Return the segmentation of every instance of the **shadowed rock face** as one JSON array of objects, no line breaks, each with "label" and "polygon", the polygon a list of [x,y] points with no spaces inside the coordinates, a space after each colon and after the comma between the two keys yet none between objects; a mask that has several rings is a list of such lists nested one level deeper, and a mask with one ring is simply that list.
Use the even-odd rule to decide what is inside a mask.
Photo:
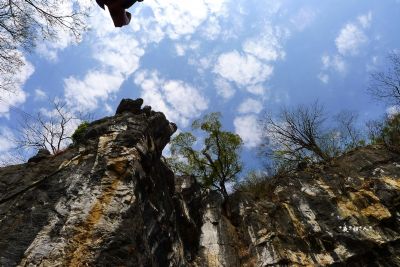
[{"label": "shadowed rock face", "polygon": [[369,147],[356,150],[326,166],[307,167],[293,176],[270,180],[261,185],[259,193],[241,191],[231,196],[232,217],[228,219],[222,211],[222,197],[213,191],[203,191],[193,177],[175,177],[160,159],[161,153],[176,128],[162,113],[154,112],[147,106],[142,109],[142,100],[123,100],[115,116],[95,121],[87,128],[83,142],[56,156],[46,155],[23,165],[11,166],[0,169],[0,266],[285,266],[289,265],[324,266],[346,265],[353,266],[400,266],[400,157],[380,147]]}]

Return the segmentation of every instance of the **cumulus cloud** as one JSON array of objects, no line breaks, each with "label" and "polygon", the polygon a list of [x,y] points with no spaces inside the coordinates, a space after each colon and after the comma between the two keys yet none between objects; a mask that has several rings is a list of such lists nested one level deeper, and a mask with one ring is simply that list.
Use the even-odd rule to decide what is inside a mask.
[{"label": "cumulus cloud", "polygon": [[262,102],[251,98],[247,98],[242,102],[238,108],[238,112],[242,114],[251,113],[256,113],[256,114],[260,113],[263,107]]},{"label": "cumulus cloud", "polygon": [[347,24],[340,32],[339,36],[337,37],[335,41],[338,52],[342,55],[357,55],[359,52],[359,48],[369,40],[361,28],[354,24]]},{"label": "cumulus cloud", "polygon": [[302,31],[311,25],[314,21],[316,17],[317,13],[314,9],[307,7],[302,7],[296,14],[296,15],[291,18],[290,21],[297,30]]},{"label": "cumulus cloud", "polygon": [[36,90],[35,88],[35,93],[34,100],[37,101],[44,100],[48,97],[47,96],[46,92],[45,92],[42,90],[38,88]]},{"label": "cumulus cloud", "polygon": [[[52,26],[57,34],[56,39],[47,41],[38,42],[36,46],[36,51],[37,53],[50,61],[58,61],[58,53],[73,44],[76,44],[81,41],[75,37],[73,34],[66,29],[58,25],[52,25]],[[78,10],[78,9],[84,12],[89,10],[92,5],[92,1],[86,0],[80,1],[57,1],[57,10],[54,10],[55,14],[61,16],[67,14],[71,14]]]},{"label": "cumulus cloud", "polygon": [[179,43],[175,44],[175,46],[176,52],[178,56],[185,56],[186,52],[189,50],[195,50],[199,48],[200,47],[200,43],[196,41],[191,41],[193,42],[185,43]]},{"label": "cumulus cloud", "polygon": [[356,22],[347,24],[341,29],[339,34],[335,41],[336,46],[339,53],[344,56],[349,55],[356,55],[359,53],[359,49],[369,40],[365,32],[365,31],[370,25],[372,18],[372,14],[370,11],[369,13],[359,16]]},{"label": "cumulus cloud", "polygon": [[252,94],[262,96],[264,97],[266,92],[267,92],[267,90],[263,85],[259,84],[255,85],[254,85],[246,87],[246,91]]},{"label": "cumulus cloud", "polygon": [[260,144],[262,140],[262,132],[259,125],[257,121],[257,117],[254,115],[247,115],[243,116],[239,116],[234,119],[234,123],[235,131],[238,135],[240,135],[244,143],[245,147],[249,148],[253,148]]},{"label": "cumulus cloud", "polygon": [[271,25],[267,25],[263,31],[261,37],[259,36],[246,40],[243,45],[243,51],[252,55],[253,55],[262,60],[269,61],[275,61],[279,59],[283,59],[285,56],[285,52],[282,46],[282,40],[287,37],[289,33],[283,29],[279,27],[274,27]]},{"label": "cumulus cloud", "polygon": [[0,167],[6,166],[8,165],[20,163],[20,161],[14,154],[12,150],[16,147],[16,145],[14,141],[15,140],[15,136],[11,130],[7,127],[0,127]]},{"label": "cumulus cloud", "polygon": [[90,71],[85,76],[82,81],[74,77],[69,77],[64,80],[64,92],[67,104],[75,110],[80,111],[92,111],[98,107],[98,101],[100,100],[104,101],[108,99],[109,95],[118,91],[124,79],[121,73],[111,73],[100,71]]},{"label": "cumulus cloud", "polygon": [[144,50],[133,36],[125,33],[111,33],[100,38],[93,44],[92,51],[92,57],[100,63],[100,66],[95,69],[89,70],[82,79],[73,76],[69,77],[64,80],[64,94],[67,102],[70,107],[75,110],[88,111],[92,111],[97,108],[100,100],[106,106],[106,102],[110,95],[118,92],[122,83],[126,79],[139,68],[140,59],[144,54]]},{"label": "cumulus cloud", "polygon": [[6,127],[0,127],[0,154],[4,153],[11,149],[15,147],[15,145],[13,142],[15,139],[14,135],[10,129]]},{"label": "cumulus cloud", "polygon": [[201,32],[202,36],[209,40],[216,40],[220,35],[222,31],[222,28],[218,19],[216,16],[211,16],[208,20],[204,27],[202,27]]},{"label": "cumulus cloud", "polygon": [[226,100],[232,98],[235,93],[235,90],[228,81],[224,79],[219,77],[220,78],[215,79],[214,82],[215,87],[217,91],[217,94],[224,98]]},{"label": "cumulus cloud", "polygon": [[144,70],[135,75],[134,83],[141,87],[141,96],[147,104],[151,105],[154,110],[158,110],[164,113],[168,119],[180,124],[184,127],[188,125],[190,119],[200,116],[200,113],[208,108],[208,100],[194,86],[179,80],[169,80],[163,79],[157,71],[148,71]]},{"label": "cumulus cloud", "polygon": [[[9,112],[11,107],[20,105],[26,101],[27,95],[23,89],[24,85],[31,75],[34,73],[35,69],[33,65],[25,59],[22,55],[21,58],[24,64],[18,72],[14,74],[4,74],[0,76],[0,84],[5,86],[4,88],[0,87],[1,91],[0,100],[0,117],[9,117]],[[11,83],[8,85],[5,84]]]},{"label": "cumulus cloud", "polygon": [[112,34],[102,38],[94,45],[93,50],[93,58],[97,59],[101,63],[103,68],[107,68],[113,72],[121,73],[122,75],[127,76],[131,74],[139,68],[139,63],[140,59],[144,54],[144,49],[142,48],[137,40],[135,40],[134,36],[127,34]]},{"label": "cumulus cloud", "polygon": [[324,73],[320,73],[318,76],[318,79],[325,84],[328,84],[329,82],[329,78],[330,78],[328,74]]},{"label": "cumulus cloud", "polygon": [[362,15],[358,17],[358,22],[360,23],[361,27],[365,29],[369,28],[372,20],[372,13],[371,11],[366,14]]},{"label": "cumulus cloud", "polygon": [[337,55],[333,56],[325,55],[321,57],[321,60],[323,67],[324,70],[333,69],[338,72],[342,73],[346,72],[346,64],[342,56]]},{"label": "cumulus cloud", "polygon": [[370,26],[372,19],[372,13],[368,11],[368,13],[360,16],[354,21],[347,24],[343,26],[335,40],[335,43],[337,52],[333,55],[323,55],[321,59],[322,65],[322,72],[317,76],[319,80],[325,84],[329,82],[329,75],[325,72],[332,70],[344,74],[347,69],[347,65],[345,59],[350,56],[357,56],[365,44],[368,43],[369,39],[367,36],[366,31]]},{"label": "cumulus cloud", "polygon": [[214,68],[214,72],[226,79],[234,82],[241,86],[252,85],[265,81],[272,75],[273,71],[273,67],[269,65],[265,64],[260,61],[255,57],[251,55],[245,54],[241,55],[238,51],[234,50],[234,51],[226,53],[220,55]]},{"label": "cumulus cloud", "polygon": [[[185,55],[187,50],[195,50],[199,46],[199,42],[191,41],[189,36],[198,30],[209,20],[216,22],[217,18],[224,15],[226,11],[225,6],[226,0],[202,0],[194,2],[178,2],[170,0],[153,0],[134,5],[130,10],[132,14],[132,20],[128,27],[118,30],[114,28],[107,12],[97,8],[93,10],[95,14],[90,20],[90,26],[93,30],[89,36],[89,40],[91,44],[92,58],[101,64],[90,71],[81,79],[73,77],[66,78],[64,91],[68,104],[75,108],[93,110],[100,100],[106,101],[109,95],[118,91],[121,83],[140,68],[140,61],[150,43],[158,43],[166,37],[176,41],[176,51],[178,55]],[[214,29],[213,35],[217,34]],[[99,86],[98,82],[104,83]]]},{"label": "cumulus cloud", "polygon": [[203,23],[210,17],[223,15],[226,11],[226,0],[204,0],[192,2],[188,1],[181,1],[179,2],[171,0],[156,0],[143,3],[152,9],[152,16],[144,18],[148,23],[142,25],[140,21],[137,22],[146,28],[155,22],[158,28],[157,32],[162,32],[172,39],[178,39],[185,35],[189,35],[198,30],[199,26]]}]

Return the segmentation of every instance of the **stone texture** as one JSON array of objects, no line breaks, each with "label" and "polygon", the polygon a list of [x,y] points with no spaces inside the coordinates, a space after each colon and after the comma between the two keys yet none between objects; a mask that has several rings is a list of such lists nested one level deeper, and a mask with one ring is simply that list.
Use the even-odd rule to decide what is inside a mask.
[{"label": "stone texture", "polygon": [[175,177],[160,158],[163,149],[176,129],[176,125],[168,121],[162,113],[151,111],[150,107],[140,109],[133,112],[130,107],[114,116],[91,122],[84,136],[84,142],[57,155],[47,155],[37,161],[0,169],[0,266],[249,266],[400,266],[400,161],[400,157],[376,145],[356,150],[327,165],[304,166],[293,176],[269,180],[260,185],[259,192],[238,191],[230,197],[231,212],[229,218],[223,210],[223,202],[220,194],[201,188],[194,178],[189,176]]},{"label": "stone texture", "polygon": [[52,154],[46,149],[40,149],[35,156],[31,157],[28,161],[29,162],[35,163],[39,162],[44,159],[45,159]]},{"label": "stone texture", "polygon": [[400,266],[400,164],[400,157],[379,146],[370,146],[365,148],[358,149],[326,165],[309,166],[290,177],[272,179],[264,183],[264,194],[255,196],[252,192],[239,192],[234,195],[233,216],[239,240],[243,240],[244,248],[248,250],[240,257],[241,266],[382,266]]},{"label": "stone texture", "polygon": [[[139,98],[135,100],[129,99],[122,99],[122,100],[117,108],[116,113],[116,115],[121,114],[125,112],[130,112],[134,114],[138,114],[142,111],[141,108],[141,107],[143,103],[143,99]],[[146,110],[148,109],[147,107]]]}]

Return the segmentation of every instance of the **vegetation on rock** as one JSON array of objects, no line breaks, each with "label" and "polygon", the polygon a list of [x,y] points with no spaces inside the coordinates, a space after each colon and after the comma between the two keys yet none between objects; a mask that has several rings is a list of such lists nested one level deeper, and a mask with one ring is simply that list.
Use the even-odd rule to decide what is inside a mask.
[{"label": "vegetation on rock", "polygon": [[88,126],[89,126],[89,122],[85,121],[80,124],[72,135],[71,137],[74,144],[78,144],[82,142]]},{"label": "vegetation on rock", "polygon": [[236,182],[237,176],[242,170],[242,165],[239,154],[242,146],[242,140],[239,135],[227,131],[223,131],[220,119],[220,113],[211,113],[202,119],[194,121],[192,125],[192,130],[202,130],[206,135],[201,149],[196,150],[194,147],[198,139],[192,133],[186,132],[181,133],[174,137],[171,142],[171,157],[167,161],[176,174],[194,175],[204,186],[217,189],[227,199],[228,195],[226,187],[226,182]]}]

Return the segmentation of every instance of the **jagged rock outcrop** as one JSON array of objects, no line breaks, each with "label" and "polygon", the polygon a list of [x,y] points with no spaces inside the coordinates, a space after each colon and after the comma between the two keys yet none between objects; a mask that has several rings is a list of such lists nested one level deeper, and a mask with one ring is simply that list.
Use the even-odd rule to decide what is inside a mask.
[{"label": "jagged rock outcrop", "polygon": [[186,256],[176,220],[176,209],[174,175],[160,160],[162,150],[176,129],[175,125],[168,122],[163,114],[158,112],[139,112],[135,109],[130,109],[124,100],[124,107],[120,108],[116,116],[93,122],[87,129],[84,143],[61,154],[22,165],[3,168],[0,173],[0,266],[182,266],[186,266]]},{"label": "jagged rock outcrop", "polygon": [[372,266],[400,266],[400,157],[381,146],[371,146],[355,150],[325,165],[309,167],[290,177],[273,179],[265,183],[263,188],[258,188],[258,194],[240,192],[235,195],[234,225],[237,230],[236,234],[241,242],[238,243],[238,250],[243,252],[241,260],[242,266]]},{"label": "jagged rock outcrop", "polygon": [[143,100],[122,100],[115,116],[93,122],[87,127],[82,143],[74,146],[55,156],[43,152],[28,163],[0,169],[0,266],[250,266],[371,266],[400,266],[400,156],[388,151],[383,147],[374,146],[358,149],[326,165],[306,166],[296,174],[263,182],[253,191],[243,188],[230,197],[231,212],[229,219],[223,209],[223,199],[218,193],[202,189],[193,177],[176,177],[160,159],[162,150],[177,127],[161,113],[152,111],[148,106],[141,108]]}]

